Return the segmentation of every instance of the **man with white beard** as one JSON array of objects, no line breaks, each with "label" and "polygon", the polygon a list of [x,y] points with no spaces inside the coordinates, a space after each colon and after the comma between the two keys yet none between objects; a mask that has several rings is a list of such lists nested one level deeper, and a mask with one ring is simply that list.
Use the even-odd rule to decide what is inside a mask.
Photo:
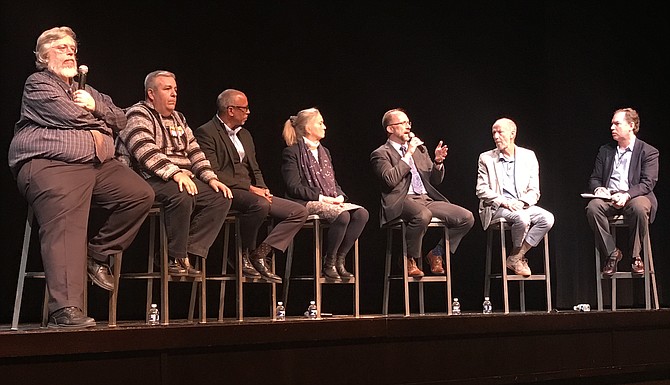
[{"label": "man with white beard", "polygon": [[[126,127],[125,113],[113,103],[110,97],[81,82],[82,88],[73,80],[77,73],[77,45],[75,33],[68,27],[56,27],[43,32],[38,38],[35,51],[37,71],[28,77],[25,83],[19,120],[16,124],[8,155],[9,165],[20,191],[34,211],[40,230],[41,253],[49,296],[49,327],[79,328],[95,326],[95,320],[84,313],[84,291],[86,287],[86,270],[94,283],[106,290],[114,290],[114,281],[109,269],[109,256],[127,248],[135,237],[154,201],[154,192],[146,182],[128,167],[114,158],[114,133]],[[89,240],[87,228],[91,203],[103,208],[109,213],[99,230]]]}]

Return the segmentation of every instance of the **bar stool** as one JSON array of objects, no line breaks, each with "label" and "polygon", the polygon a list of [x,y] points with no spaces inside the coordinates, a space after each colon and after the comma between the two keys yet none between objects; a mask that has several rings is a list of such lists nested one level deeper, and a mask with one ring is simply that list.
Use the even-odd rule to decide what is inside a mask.
[{"label": "bar stool", "polygon": [[[139,279],[147,281],[146,296],[146,306],[145,313],[148,319],[148,311],[153,301],[153,288],[154,280],[159,280],[161,297],[161,325],[168,325],[170,320],[169,301],[169,282],[192,282],[192,292],[196,287],[200,287],[200,294],[199,323],[206,323],[206,285],[202,284],[206,275],[205,264],[201,262],[199,257],[194,266],[202,272],[198,277],[182,275],[170,275],[168,271],[168,241],[164,209],[161,203],[155,202],[148,214],[149,226],[149,238],[147,264],[147,272],[128,272],[117,275],[123,279]],[[158,250],[160,255],[158,272],[154,271],[156,248],[156,238],[159,244]],[[193,322],[193,311],[189,308],[188,322]],[[158,234],[155,230],[158,226]]]},{"label": "bar stool", "polygon": [[[27,278],[46,279],[44,271],[26,271],[34,221],[34,213],[32,207],[28,205],[20,265],[17,283],[12,321],[11,326],[11,330],[18,330],[23,294],[25,279]],[[109,314],[108,327],[116,327],[116,311],[118,295],[118,279],[121,266],[123,253],[120,252],[112,255],[111,262],[112,273],[114,277],[114,289],[109,292],[108,310]],[[41,327],[47,327],[49,314],[47,304],[49,299],[48,290],[45,284],[42,311]],[[87,307],[87,289],[84,292],[84,306]],[[86,308],[82,310],[86,313]]]},{"label": "bar stool", "polygon": [[[527,277],[521,275],[511,274],[507,274],[506,261],[507,258],[505,232],[511,230],[511,225],[503,218],[492,220],[486,231],[487,235],[486,267],[484,296],[490,296],[490,287],[492,279],[501,279],[503,288],[504,313],[509,314],[509,281],[519,281],[520,309],[522,313],[526,313],[525,298],[525,281],[545,281],[546,291],[547,312],[550,312],[552,308],[549,257],[549,251],[548,232],[544,237],[543,241],[544,245],[544,274],[533,274]],[[499,232],[501,256],[501,273],[492,273],[493,236],[496,231]]]},{"label": "bar stool", "polygon": [[[383,315],[388,315],[389,289],[391,280],[402,280],[403,284],[404,302],[404,316],[410,316],[409,284],[414,283],[418,284],[419,298],[419,309],[421,315],[425,314],[424,301],[424,283],[437,282],[441,282],[445,283],[446,298],[446,307],[448,316],[452,314],[451,301],[451,280],[450,253],[448,229],[445,222],[439,218],[433,217],[427,228],[442,228],[444,233],[443,236],[445,247],[445,275],[435,276],[428,275],[421,277],[409,277],[407,274],[407,255],[406,232],[406,223],[401,219],[397,219],[387,223],[383,227],[387,233],[387,238],[385,268],[383,302]],[[402,239],[402,273],[395,275],[391,274],[393,236],[394,231],[400,231]],[[423,258],[419,258],[417,262],[420,269],[422,268],[422,262]]]},{"label": "bar stool", "polygon": [[[236,315],[238,321],[244,321],[244,284],[257,283],[271,285],[270,292],[270,313],[275,320],[275,307],[277,295],[276,284],[263,278],[249,278],[242,275],[242,243],[240,235],[240,227],[239,212],[235,210],[230,210],[225,220],[222,228],[223,234],[223,244],[221,268],[221,274],[210,274],[205,276],[205,282],[219,282],[219,296],[218,313],[217,322],[223,322],[224,318],[224,312],[226,285],[227,282],[236,282]],[[228,270],[229,265],[234,266],[230,262],[230,243],[231,232],[234,237],[234,255],[233,259],[235,266],[235,271],[231,273]],[[196,292],[192,289],[189,315],[192,315],[196,296]],[[275,272],[275,257],[274,252],[271,255],[272,272]],[[271,231],[273,223],[271,218],[267,218],[268,227],[267,232]],[[201,299],[204,298],[201,293]]]},{"label": "bar stool", "polygon": [[[602,274],[601,256],[598,246],[598,241],[596,240],[595,252],[596,266],[596,274],[598,310],[603,311],[603,296],[602,289],[603,281],[611,281],[611,310],[616,312],[617,279],[628,279],[643,278],[645,291],[645,305],[647,310],[651,310],[651,299],[652,293],[654,298],[654,309],[659,310],[659,300],[658,296],[655,272],[653,261],[651,243],[649,231],[649,223],[646,223],[645,235],[642,242],[644,270],[644,274],[640,275],[632,274],[632,272],[617,272],[612,275],[611,278]],[[616,228],[629,228],[622,215],[616,215],[608,219],[611,233],[616,241]]]},{"label": "bar stool", "polygon": [[294,242],[291,242],[287,251],[285,273],[285,277],[283,283],[283,301],[285,306],[288,306],[289,287],[291,281],[314,281],[314,296],[317,308],[317,318],[321,318],[322,290],[322,284],[349,284],[354,285],[353,304],[353,312],[355,318],[359,318],[360,314],[359,307],[359,267],[359,259],[358,238],[354,244],[354,277],[349,278],[333,279],[321,275],[323,235],[325,229],[329,228],[329,223],[319,217],[318,214],[309,215],[302,229],[312,229],[314,264],[314,273],[310,275],[291,275],[294,247]]}]

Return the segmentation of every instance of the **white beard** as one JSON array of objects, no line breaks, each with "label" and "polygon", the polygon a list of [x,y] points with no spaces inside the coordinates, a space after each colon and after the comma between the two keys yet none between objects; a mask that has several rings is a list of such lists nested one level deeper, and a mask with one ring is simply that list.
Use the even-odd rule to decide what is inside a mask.
[{"label": "white beard", "polygon": [[68,78],[72,78],[77,75],[78,72],[76,68],[72,68],[68,67],[66,68],[62,68],[61,71],[61,75],[66,77]]},{"label": "white beard", "polygon": [[72,67],[68,66],[64,66],[62,63],[58,66],[48,62],[48,66],[49,70],[56,74],[56,75],[70,79],[77,75],[78,71],[77,70],[76,65]]}]

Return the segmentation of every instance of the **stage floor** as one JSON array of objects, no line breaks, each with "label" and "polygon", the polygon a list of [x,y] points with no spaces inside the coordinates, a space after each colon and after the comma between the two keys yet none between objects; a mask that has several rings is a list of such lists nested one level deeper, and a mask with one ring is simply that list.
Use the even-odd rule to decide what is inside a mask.
[{"label": "stage floor", "polygon": [[308,384],[491,384],[540,382],[547,383],[589,384],[662,383],[670,377],[670,310],[620,310],[597,312],[538,312],[483,315],[475,312],[451,317],[441,313],[408,316],[392,315],[338,316],[312,320],[301,317],[289,317],[284,321],[272,321],[267,318],[247,318],[243,321],[229,320],[218,322],[214,319],[202,324],[176,320],[165,326],[150,326],[137,322],[120,321],[117,327],[109,328],[103,321],[93,328],[74,331],[42,328],[37,324],[21,325],[18,331],[9,331],[9,325],[0,325],[0,369],[3,384],[61,383],[57,378],[95,378],[95,384],[136,383],[150,379],[153,384],[218,383],[250,384],[255,383]]}]

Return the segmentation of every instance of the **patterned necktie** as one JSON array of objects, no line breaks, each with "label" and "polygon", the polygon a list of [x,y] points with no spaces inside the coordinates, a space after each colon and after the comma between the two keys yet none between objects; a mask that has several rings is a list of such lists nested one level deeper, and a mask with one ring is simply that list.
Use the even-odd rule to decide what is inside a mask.
[{"label": "patterned necktie", "polygon": [[[412,157],[410,157],[409,163],[411,170],[412,178],[411,182],[412,188],[415,194],[424,194],[425,192],[424,186],[422,182],[421,178],[416,168]],[[407,147],[403,145],[401,147],[402,157],[407,153]]]}]

